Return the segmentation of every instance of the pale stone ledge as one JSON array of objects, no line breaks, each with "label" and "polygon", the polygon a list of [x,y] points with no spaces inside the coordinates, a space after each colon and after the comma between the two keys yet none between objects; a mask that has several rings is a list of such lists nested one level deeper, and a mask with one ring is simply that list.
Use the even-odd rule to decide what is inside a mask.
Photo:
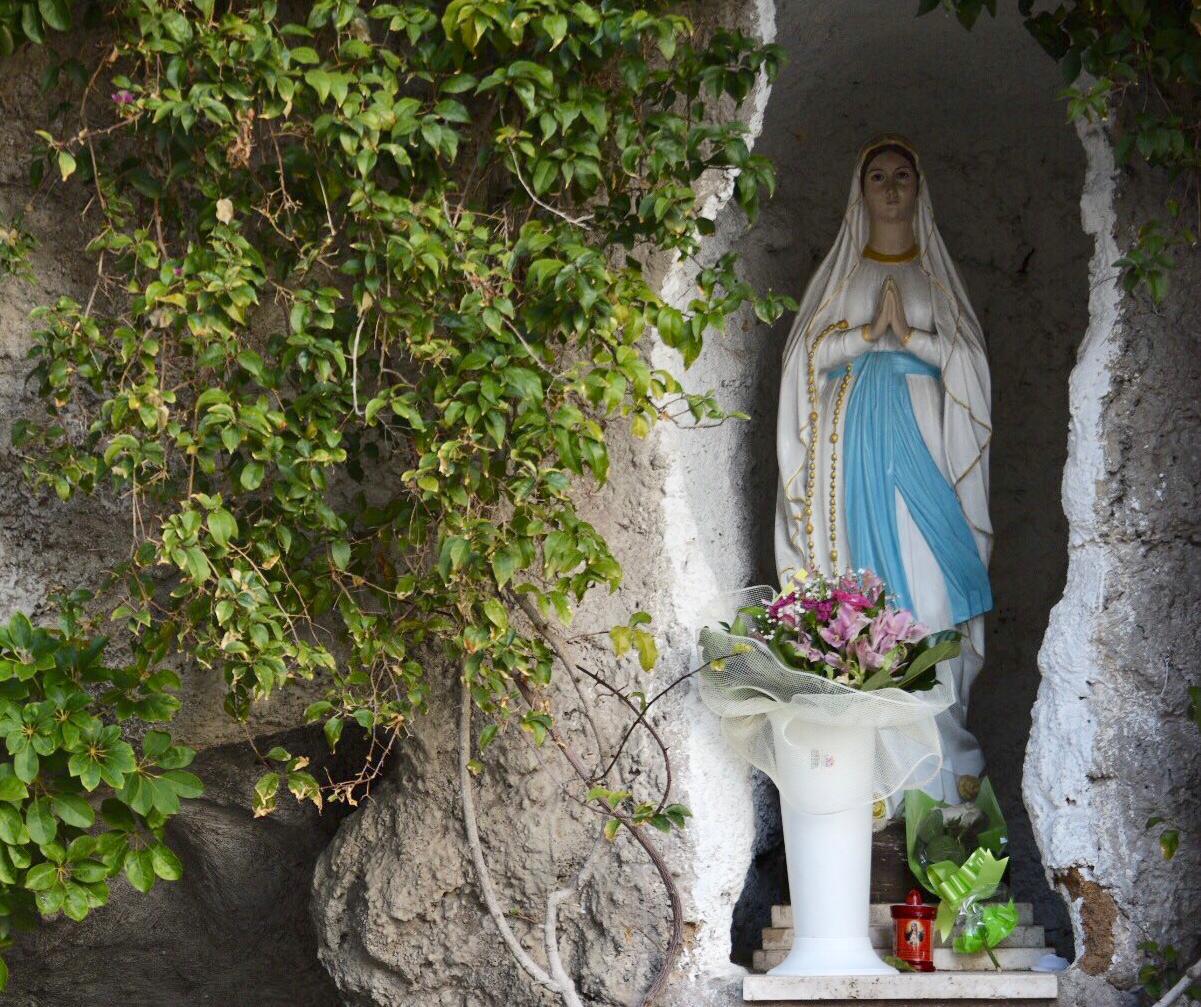
[{"label": "pale stone ledge", "polygon": [[922,974],[901,974],[886,976],[854,976],[798,977],[751,975],[743,979],[743,997],[745,1002],[874,1001],[909,1003],[937,1001],[993,1001],[1003,1003],[1011,1001],[1037,1001],[1054,1002],[1058,988],[1057,976],[1049,973],[1019,972],[968,973],[937,972]]}]

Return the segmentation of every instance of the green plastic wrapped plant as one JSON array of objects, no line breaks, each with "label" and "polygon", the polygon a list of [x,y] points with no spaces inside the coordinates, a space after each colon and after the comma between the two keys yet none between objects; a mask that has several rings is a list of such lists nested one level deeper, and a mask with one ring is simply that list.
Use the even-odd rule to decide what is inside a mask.
[{"label": "green plastic wrapped plant", "polygon": [[935,925],[944,940],[958,927],[953,949],[959,953],[987,952],[995,967],[1000,967],[992,951],[1016,928],[1018,916],[1014,901],[989,903],[1000,887],[1007,864],[1008,828],[991,784],[985,777],[975,800],[966,804],[953,807],[916,789],[905,792],[906,847],[910,869],[921,885],[940,899]]}]

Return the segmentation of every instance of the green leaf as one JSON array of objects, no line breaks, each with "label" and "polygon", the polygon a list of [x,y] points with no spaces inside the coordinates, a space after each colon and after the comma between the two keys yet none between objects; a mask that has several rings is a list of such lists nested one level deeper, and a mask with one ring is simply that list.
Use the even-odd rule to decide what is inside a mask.
[{"label": "green leaf", "polygon": [[33,638],[33,628],[31,622],[23,612],[17,611],[10,618],[8,625],[9,634],[16,647],[23,650],[27,650],[32,646]]},{"label": "green leaf", "polygon": [[520,554],[515,547],[507,546],[498,551],[492,558],[492,567],[498,588],[502,588],[509,582],[520,567]]},{"label": "green leaf", "polygon": [[320,58],[317,53],[313,48],[305,46],[301,46],[290,49],[289,54],[292,61],[299,64],[315,64],[320,62]]},{"label": "green leaf", "polygon": [[102,768],[100,763],[94,759],[86,751],[74,753],[70,758],[68,765],[70,773],[79,779],[86,790],[91,792],[99,785],[102,775]]},{"label": "green leaf", "polygon": [[1179,846],[1180,835],[1178,830],[1174,829],[1165,829],[1160,836],[1160,843],[1162,855],[1165,860],[1171,860],[1176,853]]},{"label": "green leaf", "polygon": [[17,809],[8,805],[0,805],[0,840],[12,847],[21,846],[29,842],[30,837],[22,817]]},{"label": "green leaf", "polygon": [[552,41],[552,50],[558,46],[566,36],[568,25],[566,16],[559,14],[553,14],[542,17],[541,26]]},{"label": "green leaf", "polygon": [[28,787],[14,775],[8,775],[0,778],[0,801],[12,803],[19,803],[28,797]]},{"label": "green leaf", "polygon": [[326,720],[323,729],[324,736],[327,742],[330,752],[334,752],[343,730],[344,722],[340,717],[332,717]]},{"label": "green leaf", "polygon": [[297,800],[311,800],[320,810],[323,800],[319,785],[314,777],[305,771],[290,772],[287,777],[288,788]]},{"label": "green leaf", "polygon": [[58,869],[56,865],[49,863],[42,863],[30,868],[25,877],[25,887],[32,891],[44,891],[56,884],[58,879]]},{"label": "green leaf", "polygon": [[633,643],[633,630],[627,626],[613,626],[609,632],[616,657],[623,657],[630,649]]},{"label": "green leaf", "polygon": [[163,844],[159,843],[149,849],[152,868],[156,876],[167,881],[179,880],[182,876],[183,871],[182,864],[175,853]]},{"label": "green leaf", "polygon": [[133,832],[136,828],[136,820],[133,814],[127,806],[114,798],[108,798],[101,803],[101,813],[104,820],[112,828],[127,832]]},{"label": "green leaf", "polygon": [[90,908],[87,891],[78,885],[69,883],[66,887],[62,910],[65,916],[75,922],[82,922],[90,912]]},{"label": "green leaf", "polygon": [[65,182],[75,171],[77,166],[75,158],[66,150],[60,150],[57,155],[57,161],[62,180]]},{"label": "green leaf", "polygon": [[634,641],[639,657],[640,665],[644,671],[652,671],[658,659],[658,651],[656,641],[652,635],[642,630],[634,630]]},{"label": "green leaf", "polygon": [[110,873],[108,867],[99,861],[91,860],[85,860],[74,863],[71,868],[72,876],[78,881],[89,884],[103,881]]},{"label": "green leaf", "polygon": [[264,480],[265,470],[263,465],[255,461],[250,461],[244,467],[240,475],[239,480],[243,488],[249,491],[253,491],[259,488]]},{"label": "green leaf", "polygon": [[89,803],[84,799],[76,795],[61,794],[53,797],[52,802],[53,811],[58,818],[68,825],[78,828],[88,829],[95,823],[95,812]]},{"label": "green leaf", "polygon": [[171,746],[171,737],[168,733],[161,731],[148,731],[142,741],[143,752],[148,759],[157,760],[165,754]]},{"label": "green leaf", "polygon": [[231,539],[237,536],[238,530],[236,519],[226,510],[219,508],[209,514],[207,518],[207,525],[210,533],[215,541],[222,547],[226,547]]},{"label": "green leaf", "polygon": [[149,892],[155,883],[155,875],[153,859],[148,850],[131,850],[126,853],[124,860],[124,874],[134,888],[140,892],[145,893]]},{"label": "green leaf", "polygon": [[70,8],[65,0],[38,0],[38,10],[45,23],[57,31],[64,32],[70,30],[71,24]]},{"label": "green leaf", "polygon": [[494,598],[489,598],[484,603],[484,611],[487,618],[496,628],[502,632],[508,631],[509,626],[508,613],[500,601]]},{"label": "green leaf", "polygon": [[348,542],[341,540],[331,543],[331,558],[336,568],[343,571],[347,569],[351,555],[351,548]]},{"label": "green leaf", "polygon": [[255,784],[253,799],[253,809],[254,817],[263,817],[270,814],[275,808],[280,779],[279,773],[266,773]]},{"label": "green leaf", "polygon": [[39,769],[39,758],[32,746],[27,744],[14,756],[13,769],[18,779],[26,784],[30,783],[37,777]]},{"label": "green leaf", "polygon": [[160,778],[162,782],[170,786],[180,798],[189,799],[194,799],[202,796],[204,789],[203,784],[199,777],[192,773],[181,769],[172,769],[163,773]]}]

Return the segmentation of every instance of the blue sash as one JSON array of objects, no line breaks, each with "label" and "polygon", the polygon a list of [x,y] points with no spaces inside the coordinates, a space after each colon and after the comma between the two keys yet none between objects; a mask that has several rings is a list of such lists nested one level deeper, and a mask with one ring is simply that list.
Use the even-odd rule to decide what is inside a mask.
[{"label": "blue sash", "polygon": [[[940,378],[940,370],[907,352],[869,351],[856,358],[852,366],[854,379],[847,404],[842,443],[846,523],[853,566],[874,570],[901,606],[915,612],[899,546],[895,497],[898,490],[943,573],[954,623],[963,622],[994,607],[988,575],[956,494],[932,458],[915,419],[906,375],[917,374]],[[837,380],[841,372],[835,370],[830,377]]]}]

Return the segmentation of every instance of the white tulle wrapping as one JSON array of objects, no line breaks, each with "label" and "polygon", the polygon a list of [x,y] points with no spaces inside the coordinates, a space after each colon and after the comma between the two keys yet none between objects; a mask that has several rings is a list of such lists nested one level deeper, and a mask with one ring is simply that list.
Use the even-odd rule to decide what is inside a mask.
[{"label": "white tulle wrapping", "polygon": [[[799,721],[837,727],[865,727],[875,729],[876,739],[871,800],[883,800],[904,789],[923,786],[937,775],[943,762],[935,716],[955,702],[954,687],[944,669],[940,670],[938,683],[928,691],[910,692],[892,688],[864,692],[780,663],[764,643],[711,626],[701,630],[700,645],[704,664],[699,675],[701,699],[720,718],[724,738],[742,757],[780,783],[772,725],[768,716],[787,709]],[[739,607],[766,603],[774,595],[769,587],[760,587],[728,596],[724,621],[732,622]],[[856,798],[838,807],[829,807],[824,810],[834,813],[856,805]]]}]

